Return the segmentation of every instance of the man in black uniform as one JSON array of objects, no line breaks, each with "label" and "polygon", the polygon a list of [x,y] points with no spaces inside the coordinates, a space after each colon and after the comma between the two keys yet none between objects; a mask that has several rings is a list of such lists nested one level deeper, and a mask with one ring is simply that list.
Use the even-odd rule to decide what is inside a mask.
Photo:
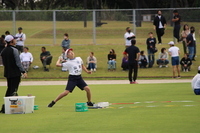
[{"label": "man in black uniform", "polygon": [[[124,55],[127,56],[128,56],[129,72],[128,76],[129,78],[130,84],[137,84],[136,79],[137,79],[138,67],[138,61],[140,53],[139,48],[135,46],[136,42],[135,38],[134,40],[131,40],[131,44],[132,44],[130,47],[126,48],[125,52],[124,50]],[[134,74],[132,79],[132,77],[133,70],[134,68]]]},{"label": "man in black uniform", "polygon": [[179,14],[177,10],[174,10],[173,12],[174,16],[172,20],[173,23],[174,21],[174,26],[173,35],[177,40],[178,43],[180,40],[179,34],[180,32],[181,25],[180,24],[181,20],[181,16]]},{"label": "man in black uniform", "polygon": [[[7,47],[6,47],[2,50],[1,55],[3,60],[4,68],[4,77],[6,77],[7,81],[7,90],[5,96],[6,97],[17,95],[18,87],[21,80],[21,72],[26,79],[27,75],[25,72],[24,68],[23,68],[20,60],[18,51],[14,46],[16,43],[16,41],[12,35],[7,35],[5,38],[6,44],[7,42]],[[4,113],[5,109],[3,104],[1,112]]]},{"label": "man in black uniform", "polygon": [[162,44],[162,42],[161,38],[164,34],[164,32],[166,25],[166,20],[164,16],[163,16],[161,11],[160,10],[157,12],[158,14],[155,18],[153,23],[154,27],[154,30],[156,30],[158,40],[158,44]]}]

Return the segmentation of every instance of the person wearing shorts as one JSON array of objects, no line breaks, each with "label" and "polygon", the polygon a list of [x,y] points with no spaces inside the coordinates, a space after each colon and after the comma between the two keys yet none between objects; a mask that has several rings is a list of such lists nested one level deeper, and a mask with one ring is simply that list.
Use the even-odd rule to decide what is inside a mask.
[{"label": "person wearing shorts", "polygon": [[[170,48],[168,50],[169,54],[171,57],[171,61],[173,69],[173,77],[171,78],[176,78],[180,78],[180,74],[179,63],[180,63],[179,59],[180,51],[178,47],[174,46],[174,42],[172,41],[171,40],[168,44],[170,45]],[[177,77],[175,76],[176,70],[178,74],[178,76]]]},{"label": "person wearing shorts", "polygon": [[93,103],[91,101],[91,94],[90,89],[83,79],[82,78],[81,74],[83,69],[86,73],[91,74],[92,72],[87,70],[83,63],[82,59],[79,57],[75,57],[74,54],[73,49],[68,49],[65,51],[65,55],[69,58],[68,59],[66,62],[62,63],[59,62],[61,62],[59,58],[56,64],[57,67],[67,67],[68,71],[69,69],[69,74],[68,81],[67,85],[64,91],[65,92],[60,93],[55,100],[54,100],[47,106],[49,107],[53,107],[54,104],[61,99],[66,96],[70,93],[72,93],[74,89],[76,86],[82,90],[84,90],[86,91],[87,99],[88,100],[87,103],[88,106],[93,106]]},{"label": "person wearing shorts", "polygon": [[192,89],[196,95],[200,95],[200,65],[198,68],[198,72],[194,77],[192,80],[191,86],[192,84]]}]

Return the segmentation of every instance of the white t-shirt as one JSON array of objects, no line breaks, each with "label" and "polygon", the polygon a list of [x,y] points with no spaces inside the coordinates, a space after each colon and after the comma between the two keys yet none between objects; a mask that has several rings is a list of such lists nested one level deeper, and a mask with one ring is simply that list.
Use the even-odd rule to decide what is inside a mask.
[{"label": "white t-shirt", "polygon": [[131,38],[129,41],[127,38],[135,35],[134,34],[133,32],[128,33],[130,32],[126,32],[124,35],[125,41],[125,45],[127,46],[131,46]]},{"label": "white t-shirt", "polygon": [[175,46],[170,47],[168,50],[171,54],[171,57],[175,57],[179,56],[179,48]]},{"label": "white t-shirt", "polygon": [[[159,28],[164,28],[160,20],[159,23]],[[161,19],[161,16],[158,16],[159,19]]]},{"label": "white t-shirt", "polygon": [[82,71],[82,66],[83,62],[81,58],[80,57],[76,57],[73,59],[68,59],[67,62],[63,63],[62,62],[62,66],[67,68],[69,70],[69,74],[72,75],[81,75]]},{"label": "white t-shirt", "polygon": [[193,91],[195,89],[200,89],[200,74],[198,74],[200,73],[196,74],[194,78],[192,79],[192,83],[191,83]]},{"label": "white t-shirt", "polygon": [[21,62],[30,61],[28,62],[33,62],[33,57],[31,53],[30,52],[24,53],[26,52],[22,52],[20,55],[20,58]]},{"label": "white t-shirt", "polygon": [[[23,32],[19,34],[18,32],[15,36],[19,38],[16,39],[17,41],[16,45],[20,46],[24,46],[24,41],[26,40],[26,36]],[[22,38],[22,40],[19,39]]]}]

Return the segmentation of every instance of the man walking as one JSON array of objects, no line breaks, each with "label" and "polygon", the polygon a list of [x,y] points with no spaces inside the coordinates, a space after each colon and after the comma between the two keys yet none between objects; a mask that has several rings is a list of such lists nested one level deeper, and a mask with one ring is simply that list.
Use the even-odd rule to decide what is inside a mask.
[{"label": "man walking", "polygon": [[[180,78],[180,74],[179,63],[179,59],[180,51],[178,47],[174,46],[174,42],[172,41],[171,40],[168,44],[170,45],[170,48],[168,50],[170,57],[171,55],[171,59],[173,70],[173,77],[171,78]],[[177,71],[178,75],[178,77],[175,76],[175,72]]]},{"label": "man walking", "polygon": [[163,16],[161,11],[160,10],[156,13],[158,14],[155,18],[153,23],[154,27],[154,30],[156,30],[158,40],[158,44],[162,44],[162,42],[161,38],[164,34],[164,31],[166,27],[166,20],[164,16]]},{"label": "man walking", "polygon": [[126,33],[124,35],[125,40],[125,44],[126,48],[130,46],[131,46],[131,40],[135,38],[135,36],[133,32],[132,33],[130,27],[127,27],[126,29]]},{"label": "man walking", "polygon": [[23,52],[24,42],[26,40],[26,36],[22,31],[22,27],[20,27],[18,28],[18,32],[15,36],[17,37],[16,41],[17,39],[16,48],[18,49],[19,53],[22,53]]},{"label": "man walking", "polygon": [[82,78],[81,74],[83,69],[86,73],[91,74],[91,71],[88,71],[84,65],[82,59],[79,57],[75,57],[73,50],[74,49],[67,49],[65,53],[68,59],[67,62],[65,62],[61,64],[59,58],[56,64],[56,66],[61,67],[65,66],[69,70],[69,74],[68,81],[67,85],[64,91],[65,92],[60,93],[55,100],[54,100],[47,106],[49,107],[53,107],[54,104],[61,99],[66,96],[70,93],[72,93],[74,89],[76,86],[80,88],[81,90],[85,90],[86,91],[87,99],[88,100],[87,103],[88,106],[93,106],[93,103],[91,101],[91,94],[90,89],[83,79]]},{"label": "man walking", "polygon": [[181,25],[180,24],[181,20],[181,16],[179,14],[177,10],[174,10],[173,12],[174,16],[172,20],[173,23],[174,21],[174,26],[173,35],[177,40],[178,43],[180,40],[179,34],[180,32]]},{"label": "man walking", "polygon": [[[140,52],[139,48],[135,46],[136,42],[136,40],[131,40],[131,44],[132,44],[130,47],[126,48],[125,52],[124,50],[124,55],[127,56],[128,56],[128,60],[129,70],[128,76],[129,78],[130,84],[137,84],[136,79],[137,79],[138,67],[138,61],[140,53]],[[134,74],[132,79],[132,77],[133,71],[134,69]]]},{"label": "man walking", "polygon": [[[7,81],[7,87],[8,87],[6,92],[5,97],[17,95],[18,87],[21,80],[21,72],[26,79],[27,75],[25,72],[24,68],[23,68],[20,60],[18,51],[14,46],[16,43],[16,41],[12,35],[7,35],[5,38],[6,44],[7,42],[7,47],[6,47],[2,50],[1,55],[3,60],[4,68],[4,77],[6,77]],[[3,104],[1,112],[4,113],[4,106]]]}]

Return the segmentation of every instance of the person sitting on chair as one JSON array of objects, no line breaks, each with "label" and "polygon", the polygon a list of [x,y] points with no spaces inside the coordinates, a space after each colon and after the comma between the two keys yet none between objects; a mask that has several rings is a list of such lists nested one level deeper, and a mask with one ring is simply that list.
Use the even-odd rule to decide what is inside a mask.
[{"label": "person sitting on chair", "polygon": [[20,54],[20,58],[22,65],[26,72],[28,72],[29,67],[32,63],[33,61],[33,57],[31,53],[27,51],[30,49],[28,47],[24,47],[24,50],[22,51],[25,51]]},{"label": "person sitting on chair", "polygon": [[163,66],[168,67],[167,64],[169,63],[168,56],[168,52],[166,52],[166,48],[162,48],[160,53],[159,54],[157,61],[157,63],[159,66],[159,68],[162,68]]},{"label": "person sitting on chair", "polygon": [[[67,58],[68,59],[65,54],[65,50],[66,51],[63,47],[62,52],[62,53],[59,57],[59,58],[61,62],[59,63],[63,63],[67,62]],[[68,70],[67,67],[63,66],[62,66],[61,70],[62,72],[66,72]]]},{"label": "person sitting on chair", "polygon": [[97,61],[96,57],[95,57],[93,52],[90,52],[90,56],[87,57],[87,62],[86,62],[88,66],[86,67],[89,69],[91,70],[89,71],[94,71],[95,72],[97,67],[96,66]]},{"label": "person sitting on chair", "polygon": [[49,51],[46,51],[46,48],[44,47],[41,48],[42,53],[40,55],[40,59],[43,65],[44,69],[44,71],[49,71],[49,69],[45,67],[47,66],[45,65],[50,65],[52,58],[52,57]]},{"label": "person sitting on chair", "polygon": [[185,72],[191,71],[190,70],[190,68],[192,64],[192,61],[189,57],[188,59],[188,54],[186,54],[188,53],[184,54],[184,56],[181,60],[180,62],[182,71]]},{"label": "person sitting on chair", "polygon": [[128,62],[128,57],[124,55],[124,58],[123,56],[121,66],[123,70],[124,71],[125,71],[129,69]]},{"label": "person sitting on chair", "polygon": [[138,65],[139,63],[140,68],[146,68],[146,67],[149,62],[148,63],[148,58],[145,54],[144,51],[141,51],[140,53],[139,60]]},{"label": "person sitting on chair", "polygon": [[108,57],[108,70],[115,70],[116,68],[116,55],[114,49],[111,49],[110,52],[107,57]]}]

